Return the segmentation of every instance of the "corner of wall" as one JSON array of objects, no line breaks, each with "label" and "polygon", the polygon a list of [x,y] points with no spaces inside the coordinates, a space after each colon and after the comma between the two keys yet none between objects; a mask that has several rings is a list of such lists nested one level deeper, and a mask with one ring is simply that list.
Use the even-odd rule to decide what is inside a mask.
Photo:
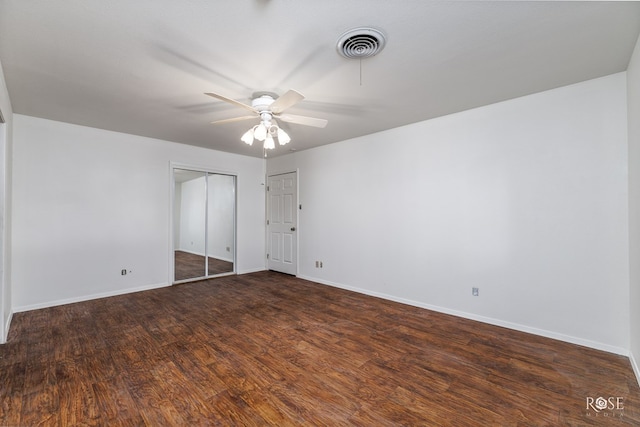
[{"label": "corner of wall", "polygon": [[640,367],[637,362],[632,351],[629,354],[629,359],[634,373],[639,386],[640,386]]},{"label": "corner of wall", "polygon": [[9,312],[8,316],[7,317],[4,330],[0,331],[2,332],[2,336],[0,336],[0,344],[4,344],[8,341],[8,336],[13,315],[13,312]]},{"label": "corner of wall", "polygon": [[6,84],[2,66],[0,62],[0,107],[5,123],[1,128],[4,133],[0,138],[2,152],[0,156],[2,160],[0,167],[0,174],[2,174],[0,193],[2,198],[2,210],[0,214],[3,220],[3,228],[0,232],[1,237],[0,241],[2,257],[2,276],[0,276],[0,343],[6,343],[13,312],[12,310],[11,259],[12,188],[13,119],[13,111]]},{"label": "corner of wall", "polygon": [[638,258],[640,251],[640,221],[637,216],[640,211],[640,186],[637,181],[640,176],[640,119],[637,118],[640,111],[640,38],[639,36],[627,70],[627,103],[628,139],[629,215],[629,292],[630,328],[629,359],[638,382],[640,385],[640,367],[635,356],[640,357],[640,262]]}]

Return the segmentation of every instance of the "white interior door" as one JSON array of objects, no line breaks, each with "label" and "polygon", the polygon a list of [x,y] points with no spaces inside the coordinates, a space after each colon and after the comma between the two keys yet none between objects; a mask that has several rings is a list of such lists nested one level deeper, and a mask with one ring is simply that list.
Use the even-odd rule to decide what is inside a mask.
[{"label": "white interior door", "polygon": [[297,275],[297,177],[295,172],[285,174],[268,176],[267,199],[268,203],[267,210],[267,234],[268,238],[267,247],[267,263],[268,269],[294,275]]}]

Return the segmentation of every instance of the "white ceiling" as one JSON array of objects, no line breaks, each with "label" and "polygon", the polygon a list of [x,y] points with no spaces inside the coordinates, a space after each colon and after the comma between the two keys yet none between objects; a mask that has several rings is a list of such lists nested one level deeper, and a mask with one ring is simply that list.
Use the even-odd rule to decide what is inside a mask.
[{"label": "white ceiling", "polygon": [[[249,147],[238,139],[253,121],[211,126],[210,121],[245,115],[247,111],[202,94],[213,91],[248,104],[253,91],[269,91],[281,94],[293,87],[307,98],[286,112],[328,119],[329,125],[322,129],[284,123],[293,141],[268,153],[273,156],[326,144],[626,70],[640,28],[640,2],[491,2],[356,0],[242,0],[226,1],[204,0],[1,0],[0,5],[0,56],[14,112],[28,115],[254,156],[263,156],[261,143]],[[384,31],[388,44],[379,55],[363,60],[345,59],[336,52],[336,42],[343,31],[369,25]]]}]

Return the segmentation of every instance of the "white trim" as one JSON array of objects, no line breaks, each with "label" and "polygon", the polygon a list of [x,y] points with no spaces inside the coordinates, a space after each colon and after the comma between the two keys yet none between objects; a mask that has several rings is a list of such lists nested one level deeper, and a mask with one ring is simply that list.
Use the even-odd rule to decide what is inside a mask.
[{"label": "white trim", "polygon": [[[188,164],[171,161],[169,163],[169,189],[170,193],[169,198],[169,249],[168,282],[171,284],[182,284],[191,281],[201,280],[219,277],[222,275],[205,276],[200,278],[190,279],[179,281],[175,281],[175,246],[174,237],[175,233],[174,228],[175,180],[175,169],[187,170],[209,174],[215,174],[233,176],[234,194],[233,221],[233,259],[227,261],[233,263],[233,271],[228,274],[222,273],[226,275],[238,274],[237,268],[238,262],[238,240],[237,236],[238,216],[238,184],[239,176],[238,172],[218,169],[200,165]],[[197,255],[206,256],[195,252],[183,251]],[[207,239],[205,239],[205,255],[207,252]],[[205,221],[209,219],[205,213]],[[205,266],[207,273],[208,271],[208,265]],[[208,179],[204,181],[208,186]],[[205,223],[205,231],[208,225]],[[208,202],[205,207],[208,209]],[[208,189],[206,193],[208,196]]]},{"label": "white trim", "polygon": [[251,269],[241,270],[236,273],[237,275],[241,275],[254,273],[266,271],[269,270],[266,268],[258,268],[254,269]]},{"label": "white trim", "polygon": [[[205,189],[204,194],[204,262],[205,271],[204,273],[205,277],[209,277],[209,264],[208,260],[209,246],[209,201],[210,195],[209,174],[205,172],[204,179],[204,185]],[[181,216],[181,223],[182,221],[182,214]],[[172,228],[174,225],[172,221],[172,223]],[[175,242],[171,245],[174,246]],[[175,168],[173,173],[175,174]],[[235,247],[235,241],[234,244]],[[235,272],[235,266],[234,269]]]},{"label": "white trim", "polygon": [[296,277],[298,277],[300,270],[300,246],[301,248],[300,239],[300,232],[301,228],[300,219],[300,208],[301,204],[300,193],[300,169],[296,168],[296,204],[295,208],[296,214],[296,227],[297,231],[296,236]]},{"label": "white trim", "polygon": [[[296,168],[295,170],[291,171],[266,174],[265,177],[266,182],[265,189],[265,220],[269,219],[269,193],[268,189],[269,185],[269,178],[275,176],[290,174],[296,174],[296,204],[295,208],[296,216],[296,258],[295,277],[299,277],[300,266],[300,240],[299,236],[300,224],[300,208],[299,210],[300,202],[300,169]],[[269,260],[266,255],[269,251],[269,225],[265,223],[265,255],[264,257],[266,270],[269,270]]]},{"label": "white trim", "polygon": [[11,321],[12,321],[13,313],[14,312],[10,311],[5,325],[4,331],[2,331],[2,336],[0,336],[0,344],[4,344],[7,342]]},{"label": "white trim", "polygon": [[172,284],[175,280],[175,240],[174,220],[175,211],[174,213],[175,205],[175,175],[174,171],[176,167],[174,162],[170,161],[169,164],[168,182],[169,194],[169,204],[168,202],[169,214],[168,240],[169,248],[168,254],[169,256],[167,266],[168,269],[167,282]]},{"label": "white trim", "polygon": [[[2,240],[0,243],[2,251],[0,283],[0,344],[7,343],[9,329],[13,312],[12,313],[10,276],[10,267],[9,263],[11,247],[7,237],[11,233],[10,214],[10,205],[8,198],[10,177],[8,171],[11,160],[9,157],[9,128],[0,110],[0,146],[3,150],[2,152],[3,164],[0,166],[2,174],[2,186],[3,208],[1,213],[3,226],[0,232]],[[9,307],[7,314],[5,307]],[[9,296],[8,301],[4,300]]]},{"label": "white trim", "polygon": [[[237,177],[238,173],[234,171],[226,170],[222,169],[218,169],[208,166],[197,165],[195,164],[182,163],[170,161],[170,169],[172,174],[174,169],[181,169],[199,172],[205,172],[215,174],[229,175]],[[173,181],[173,175],[169,178]]]},{"label": "white trim", "polygon": [[[7,323],[6,331],[8,337],[9,326],[10,325],[13,313],[25,312],[40,309],[86,301],[110,297],[163,288],[172,286],[172,283],[159,283],[161,284],[148,285],[120,290],[83,296],[81,297],[71,298],[24,306],[16,307],[14,312],[11,312]],[[251,269],[241,271],[243,272],[225,274],[229,276],[236,274],[247,274],[265,271],[265,269]],[[219,276],[204,278],[202,280],[214,279],[223,275]]]},{"label": "white trim", "polygon": [[640,386],[640,368],[632,352],[630,350],[629,355],[629,359],[633,370],[637,381]]},{"label": "white trim", "polygon": [[147,285],[134,288],[130,288],[107,292],[59,300],[17,307],[13,308],[15,313],[23,312],[40,309],[86,301],[98,299],[144,291],[167,287],[172,286],[168,283],[159,283],[161,284]]},{"label": "white trim", "polygon": [[[408,305],[481,322],[510,329],[532,334],[553,339],[625,356],[629,356],[629,350],[627,349],[589,340],[562,334],[556,332],[530,327],[528,326],[465,312],[427,304],[382,293],[374,292],[364,289],[340,284],[307,276],[299,276],[303,279],[371,296],[393,301]],[[638,370],[635,375],[639,378]]]}]

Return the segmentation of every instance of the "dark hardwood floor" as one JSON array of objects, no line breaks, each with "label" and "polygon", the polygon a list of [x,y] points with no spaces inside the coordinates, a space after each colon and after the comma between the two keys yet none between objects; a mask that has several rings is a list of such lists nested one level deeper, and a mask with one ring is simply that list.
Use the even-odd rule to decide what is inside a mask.
[{"label": "dark hardwood floor", "polygon": [[[175,251],[175,267],[174,271],[175,280],[177,281],[194,278],[205,277],[205,257],[182,251]],[[213,275],[225,273],[233,272],[233,263],[231,262],[209,257],[208,262],[209,266],[208,271],[209,275]]]},{"label": "dark hardwood floor", "polygon": [[[221,425],[258,426],[270,425],[443,426],[640,425],[640,390],[627,358],[345,291],[271,272],[231,276],[206,281],[15,314],[6,346],[0,346],[0,426],[68,425],[179,426]],[[597,410],[600,397],[622,399],[614,402],[622,408]]]}]

